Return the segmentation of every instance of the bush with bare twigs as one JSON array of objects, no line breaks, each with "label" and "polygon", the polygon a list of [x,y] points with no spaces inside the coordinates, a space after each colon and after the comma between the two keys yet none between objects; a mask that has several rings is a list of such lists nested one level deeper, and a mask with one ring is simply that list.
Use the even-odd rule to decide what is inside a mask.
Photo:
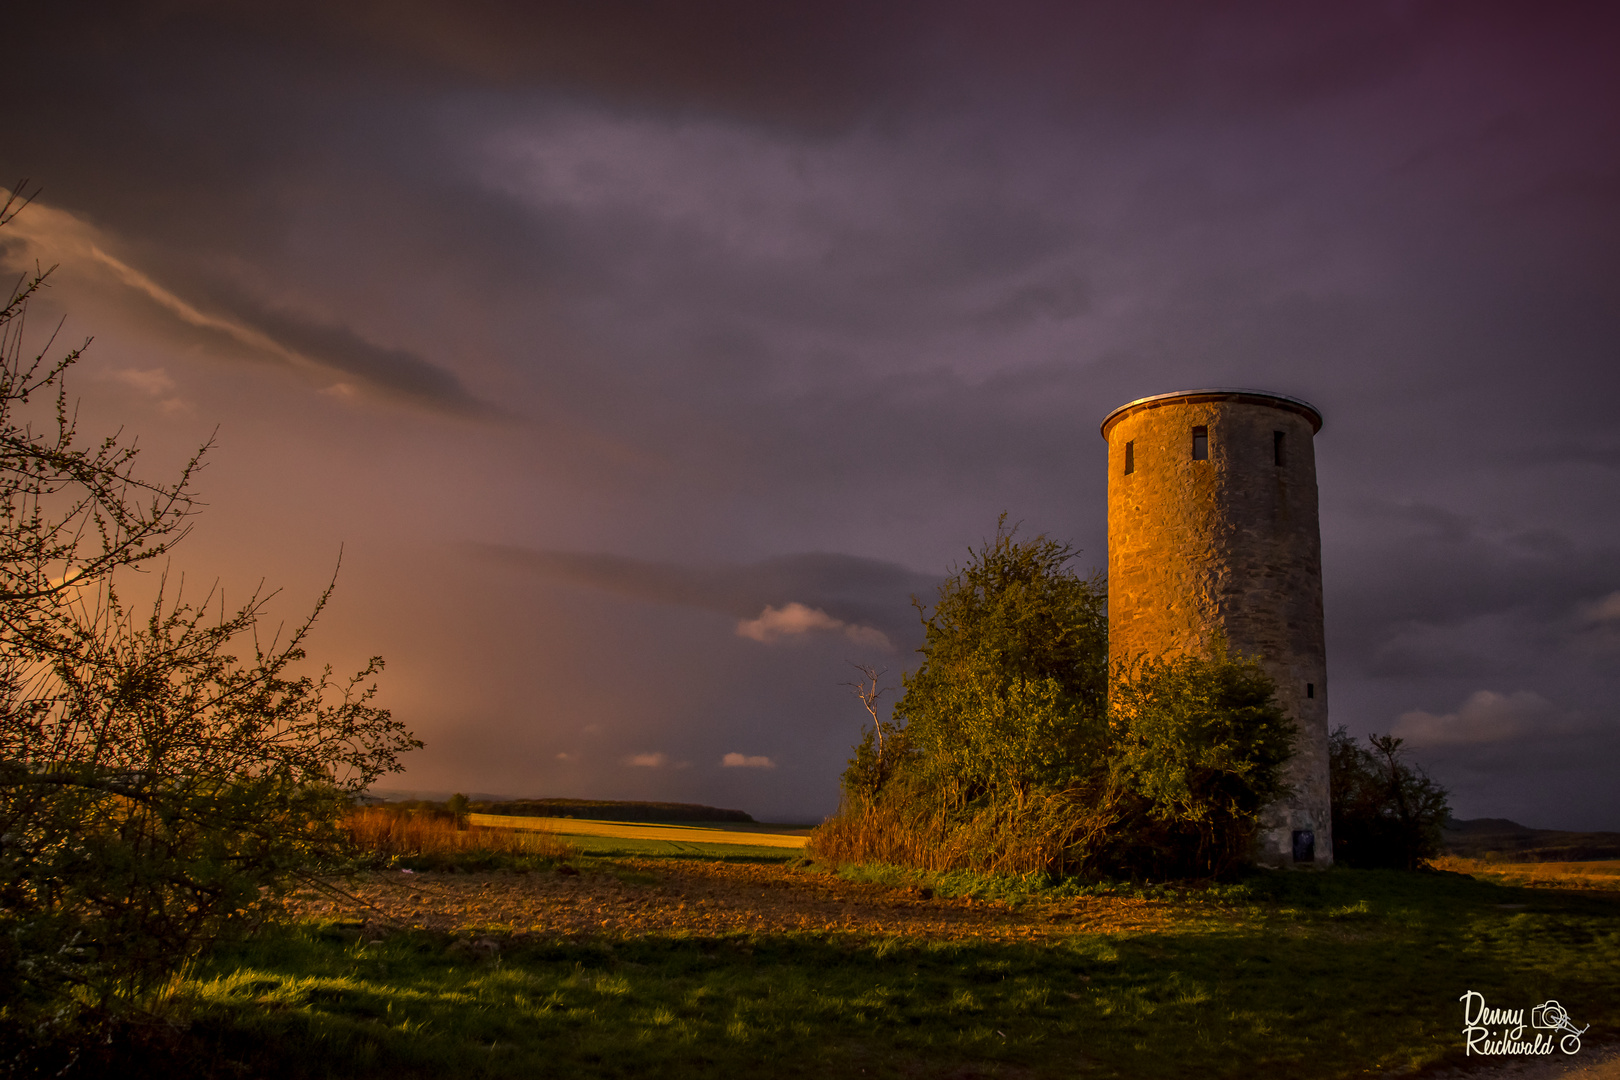
[{"label": "bush with bare twigs", "polygon": [[[337,824],[346,805],[419,743],[374,700],[377,658],[348,680],[304,667],[307,637],[331,590],[287,633],[264,633],[267,594],[255,593],[234,610],[212,589],[198,602],[163,575],[140,611],[125,603],[119,585],[183,538],[196,505],[193,484],[205,446],[166,483],[139,471],[136,447],[118,434],[85,441],[63,382],[79,351],[52,360],[23,346],[24,315],[51,271],[24,277],[0,311],[0,1019],[18,1025],[26,1015],[61,1017],[87,1003],[107,1014],[129,1011],[217,940],[253,927],[302,879],[346,857]],[[0,207],[2,225],[25,201],[13,196]]]}]

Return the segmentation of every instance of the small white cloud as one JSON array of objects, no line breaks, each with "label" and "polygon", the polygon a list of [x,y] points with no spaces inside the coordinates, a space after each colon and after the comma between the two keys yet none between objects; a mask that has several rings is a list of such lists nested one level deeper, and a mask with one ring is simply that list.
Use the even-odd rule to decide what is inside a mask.
[{"label": "small white cloud", "polygon": [[865,646],[886,649],[893,647],[885,634],[873,627],[847,623],[830,615],[821,609],[811,608],[799,602],[791,602],[779,609],[768,605],[756,619],[739,621],[735,631],[740,636],[767,644],[789,637],[795,637],[817,631],[842,633],[852,641]]},{"label": "small white cloud", "polygon": [[780,609],[767,605],[757,619],[739,621],[737,628],[738,635],[762,642],[770,642],[785,636],[796,636],[816,630],[838,630],[844,627],[844,623],[819,609],[813,609],[797,602],[791,602]]},{"label": "small white cloud", "polygon": [[1582,615],[1589,623],[1599,623],[1620,622],[1620,591],[1616,591],[1603,598],[1582,606]]},{"label": "small white cloud", "polygon": [[662,752],[636,754],[623,760],[624,764],[632,767],[661,768],[669,761],[666,754]]},{"label": "small white cloud", "polygon": [[775,769],[776,763],[770,758],[762,755],[750,756],[735,752],[725,754],[721,761],[722,767],[735,768]]},{"label": "small white cloud", "polygon": [[1466,745],[1505,742],[1538,735],[1565,734],[1570,726],[1566,719],[1557,715],[1553,703],[1530,690],[1504,694],[1488,690],[1475,691],[1456,711],[1438,715],[1422,711],[1413,711],[1402,714],[1393,726],[1391,734],[1405,739],[1414,746]]},{"label": "small white cloud", "polygon": [[174,379],[168,375],[165,369],[160,368],[140,369],[131,368],[112,371],[108,377],[129,387],[148,397],[159,400],[158,405],[166,415],[177,415],[191,412],[191,405],[182,398],[172,393],[176,387]]},{"label": "small white cloud", "polygon": [[879,630],[871,626],[846,624],[844,628],[844,635],[855,643],[866,646],[886,650],[892,650],[892,644],[885,634]]},{"label": "small white cloud", "polygon": [[566,752],[559,752],[555,759],[566,764],[571,764],[580,760],[580,755]]},{"label": "small white cloud", "polygon": [[151,397],[159,397],[172,391],[176,384],[162,367],[150,369],[120,369],[111,373],[111,377]]}]

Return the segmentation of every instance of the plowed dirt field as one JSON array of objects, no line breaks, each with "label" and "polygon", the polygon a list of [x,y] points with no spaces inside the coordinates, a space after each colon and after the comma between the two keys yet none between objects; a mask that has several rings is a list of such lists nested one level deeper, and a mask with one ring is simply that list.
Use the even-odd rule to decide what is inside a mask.
[{"label": "plowed dirt field", "polygon": [[310,890],[295,898],[295,915],[362,920],[378,929],[407,927],[564,938],[683,934],[774,933],[799,931],[854,932],[934,939],[1026,939],[1078,933],[1137,932],[1170,928],[1188,913],[1167,902],[1124,898],[1087,898],[1025,902],[1018,905],[931,896],[926,891],[853,882],[825,872],[774,865],[670,860],[624,860],[613,869],[588,868],[578,872],[482,873],[374,872],[332,885],[348,894]]}]

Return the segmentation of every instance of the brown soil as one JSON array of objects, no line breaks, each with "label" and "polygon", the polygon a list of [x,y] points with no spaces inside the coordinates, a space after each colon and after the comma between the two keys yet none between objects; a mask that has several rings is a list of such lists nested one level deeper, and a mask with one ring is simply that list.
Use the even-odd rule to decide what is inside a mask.
[{"label": "brown soil", "polygon": [[1426,1073],[1427,1080],[1539,1080],[1620,1080],[1620,1045],[1584,1045],[1576,1056],[1570,1057],[1556,1053],[1550,1057],[1512,1060],[1490,1059],[1497,1063]]},{"label": "brown soil", "polygon": [[524,873],[439,873],[373,872],[334,885],[345,893],[306,891],[294,899],[295,915],[362,920],[379,927],[419,927],[443,931],[500,931],[545,937],[630,936],[681,934],[706,935],[816,931],[896,935],[916,938],[1014,940],[1080,933],[1143,932],[1183,925],[1187,912],[1167,902],[1120,898],[1089,898],[1025,902],[1018,905],[929,896],[924,891],[851,882],[827,873],[772,865],[624,860],[619,874],[595,868],[574,874],[551,871]]}]

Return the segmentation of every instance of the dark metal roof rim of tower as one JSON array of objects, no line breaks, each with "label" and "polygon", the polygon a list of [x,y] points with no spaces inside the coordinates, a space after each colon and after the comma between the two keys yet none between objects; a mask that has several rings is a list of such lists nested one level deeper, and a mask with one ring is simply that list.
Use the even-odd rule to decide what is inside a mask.
[{"label": "dark metal roof rim of tower", "polygon": [[1313,432],[1319,432],[1323,424],[1322,414],[1317,408],[1304,400],[1272,392],[1246,388],[1216,387],[1156,394],[1133,400],[1111,411],[1101,423],[1101,436],[1106,440],[1111,427],[1128,412],[1141,408],[1151,408],[1173,403],[1192,403],[1201,401],[1249,398],[1255,399],[1255,403],[1281,407],[1305,416],[1313,424]]}]

